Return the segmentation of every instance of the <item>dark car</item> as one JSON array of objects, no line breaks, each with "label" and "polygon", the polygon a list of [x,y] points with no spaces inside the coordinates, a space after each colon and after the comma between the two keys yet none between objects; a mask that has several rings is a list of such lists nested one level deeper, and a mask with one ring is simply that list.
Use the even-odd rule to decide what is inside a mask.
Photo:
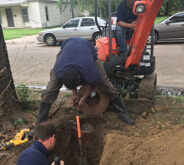
[{"label": "dark car", "polygon": [[[163,41],[174,39],[184,39],[184,12],[179,12],[181,13],[177,13],[164,20],[157,24],[155,24],[154,31],[154,36],[153,40],[155,44],[158,41],[165,40]],[[151,43],[151,37],[150,35],[147,42],[150,43]]]}]

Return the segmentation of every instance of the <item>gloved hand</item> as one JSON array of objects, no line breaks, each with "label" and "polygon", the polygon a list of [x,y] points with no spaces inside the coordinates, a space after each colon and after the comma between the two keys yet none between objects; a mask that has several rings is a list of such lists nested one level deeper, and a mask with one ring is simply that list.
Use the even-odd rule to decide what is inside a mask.
[{"label": "gloved hand", "polygon": [[73,106],[74,104],[74,107],[78,110],[81,108],[85,100],[84,97],[80,98],[79,97],[75,97],[74,99],[73,97],[72,104]]},{"label": "gloved hand", "polygon": [[72,98],[71,104],[75,106],[79,103],[80,99],[79,99],[78,95],[74,95]]}]

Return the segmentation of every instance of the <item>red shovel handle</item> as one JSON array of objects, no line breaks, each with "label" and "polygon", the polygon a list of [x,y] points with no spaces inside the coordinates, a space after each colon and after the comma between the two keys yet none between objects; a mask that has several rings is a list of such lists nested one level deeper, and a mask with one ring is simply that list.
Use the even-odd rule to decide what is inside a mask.
[{"label": "red shovel handle", "polygon": [[78,132],[78,137],[81,138],[81,132],[80,125],[79,116],[77,114],[76,119]]}]

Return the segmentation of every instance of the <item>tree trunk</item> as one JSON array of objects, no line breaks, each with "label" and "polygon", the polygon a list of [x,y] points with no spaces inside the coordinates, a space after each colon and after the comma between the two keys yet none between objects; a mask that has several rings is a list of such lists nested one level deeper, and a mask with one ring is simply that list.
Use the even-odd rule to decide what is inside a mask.
[{"label": "tree trunk", "polygon": [[157,15],[158,16],[160,16],[160,10]]},{"label": "tree trunk", "polygon": [[74,15],[74,8],[72,6],[72,18],[76,17]]},{"label": "tree trunk", "polygon": [[18,101],[15,89],[14,82],[12,77],[12,73],[10,67],[7,50],[6,45],[3,34],[1,23],[0,25],[0,118],[2,118],[2,116],[8,120],[9,120],[12,118],[8,116],[12,116],[13,118],[13,114],[12,111],[15,111],[18,107],[19,111],[21,107]]},{"label": "tree trunk", "polygon": [[165,16],[168,16],[169,12],[169,1],[166,2],[165,11]]},{"label": "tree trunk", "polygon": [[101,8],[102,18],[106,17],[105,16],[104,8]]}]

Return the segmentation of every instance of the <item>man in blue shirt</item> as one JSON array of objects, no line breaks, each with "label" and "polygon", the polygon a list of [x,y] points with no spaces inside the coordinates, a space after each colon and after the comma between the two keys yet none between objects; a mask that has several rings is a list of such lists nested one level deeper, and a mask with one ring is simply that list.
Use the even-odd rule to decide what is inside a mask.
[{"label": "man in blue shirt", "polygon": [[91,92],[98,86],[101,91],[109,97],[114,104],[116,108],[119,113],[119,118],[124,121],[128,124],[135,124],[134,120],[130,118],[127,114],[125,106],[123,101],[119,94],[112,84],[109,80],[103,67],[101,63],[97,57],[97,52],[93,45],[85,39],[77,37],[73,37],[66,40],[62,43],[61,50],[58,54],[57,60],[55,65],[53,69],[51,70],[50,75],[50,80],[47,86],[46,90],[43,91],[42,95],[42,99],[40,103],[39,111],[37,117],[37,124],[41,122],[46,121],[48,118],[49,109],[56,99],[58,95],[59,91],[63,84],[69,89],[71,89],[73,93],[73,102],[77,98],[78,94],[77,93],[77,87],[83,85],[87,85],[87,89],[82,97],[79,102],[79,106],[83,104],[83,103]]},{"label": "man in blue shirt", "polygon": [[[49,151],[52,150],[55,145],[56,138],[55,140],[56,129],[52,123],[48,122],[44,122],[42,123],[41,123],[36,126],[34,134],[35,140],[33,143],[33,145],[26,149],[21,155],[18,160],[16,165],[50,165],[50,162],[48,161]],[[64,165],[64,162],[62,161],[59,162],[61,163],[59,164]],[[54,163],[51,164],[54,165]]]},{"label": "man in blue shirt", "polygon": [[137,17],[132,11],[134,3],[137,0],[125,0],[121,2],[120,2],[117,8],[117,21],[116,32],[116,36],[120,51],[120,53],[123,53],[127,51],[127,48],[125,43],[126,29],[134,29],[135,21]]}]

